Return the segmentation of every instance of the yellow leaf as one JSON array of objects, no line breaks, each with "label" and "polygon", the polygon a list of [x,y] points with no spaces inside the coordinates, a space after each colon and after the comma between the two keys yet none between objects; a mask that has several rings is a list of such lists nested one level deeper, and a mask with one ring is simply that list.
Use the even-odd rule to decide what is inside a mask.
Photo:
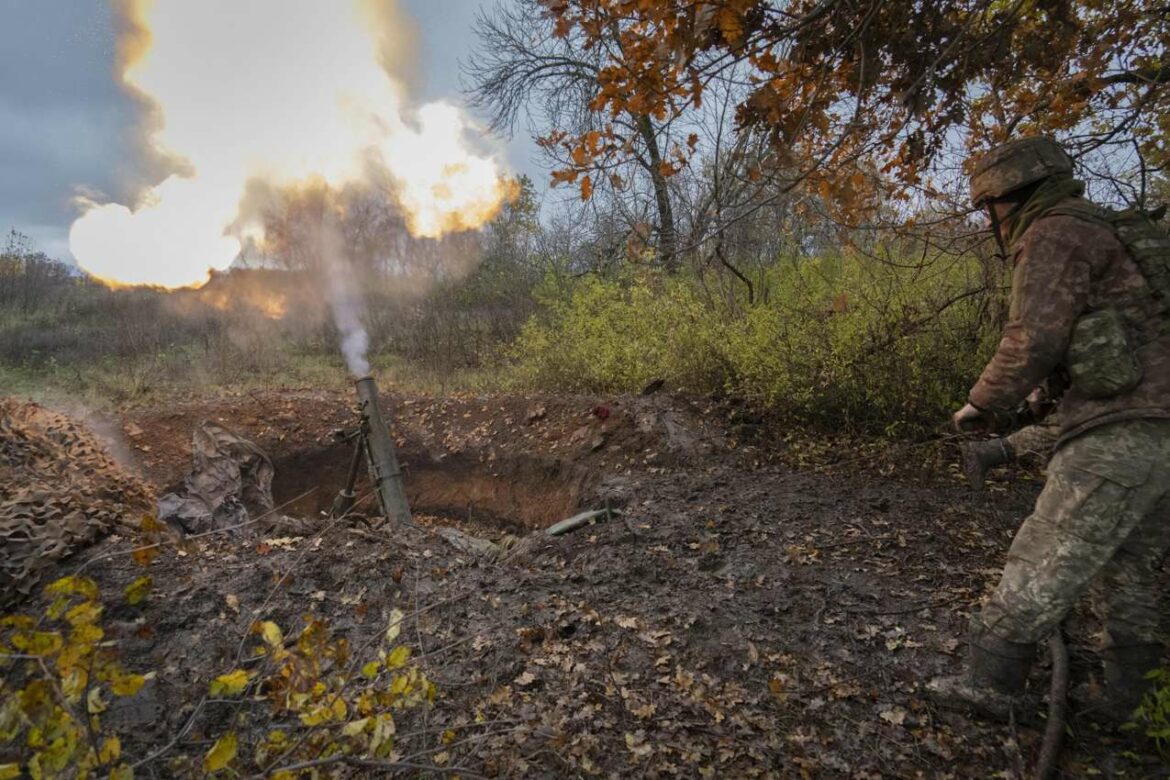
[{"label": "yellow leaf", "polygon": [[375,724],[370,743],[370,752],[377,757],[384,758],[393,750],[396,726],[391,713],[383,713],[375,717]]},{"label": "yellow leaf", "polygon": [[65,616],[67,621],[74,627],[90,625],[95,623],[100,619],[103,609],[100,604],[89,602],[85,602],[74,607],[66,612]]},{"label": "yellow leaf", "polygon": [[410,657],[410,648],[400,645],[393,650],[386,659],[385,664],[386,668],[391,670],[400,668],[406,664]]},{"label": "yellow leaf", "polygon": [[408,674],[401,674],[392,679],[389,690],[392,695],[403,695],[409,692],[411,688],[411,682]]},{"label": "yellow leaf", "polygon": [[343,735],[349,737],[354,737],[364,732],[371,719],[367,717],[346,724],[342,730]]},{"label": "yellow leaf", "polygon": [[267,644],[273,647],[283,647],[283,635],[280,628],[274,622],[268,621],[264,621],[261,625],[261,633],[264,640]]},{"label": "yellow leaf", "polygon": [[20,764],[10,763],[0,764],[0,780],[14,780],[21,776]]},{"label": "yellow leaf", "polygon": [[99,594],[98,588],[95,581],[86,577],[68,576],[52,582],[46,589],[46,593],[57,595],[77,594],[91,600],[96,600]]},{"label": "yellow leaf", "polygon": [[61,649],[63,643],[60,635],[52,632],[33,631],[26,633],[16,633],[11,639],[13,647],[22,652],[31,655],[49,655],[55,653]]},{"label": "yellow leaf", "polygon": [[123,764],[111,771],[109,778],[109,780],[133,780],[134,775],[133,770],[129,765]]},{"label": "yellow leaf", "polygon": [[87,669],[76,665],[71,661],[64,663],[58,658],[58,672],[62,673],[61,684],[61,690],[70,702],[78,702],[89,681],[89,675]]},{"label": "yellow leaf", "polygon": [[236,757],[238,744],[236,732],[227,732],[219,738],[205,756],[202,763],[204,772],[217,772],[227,767]]},{"label": "yellow leaf", "polygon": [[98,757],[99,763],[104,765],[116,760],[120,757],[121,751],[120,739],[116,736],[113,736],[106,739],[102,745]]},{"label": "yellow leaf", "polygon": [[215,696],[234,696],[240,694],[247,686],[249,680],[248,673],[244,670],[238,669],[230,673],[218,676],[210,685],[210,695]]},{"label": "yellow leaf", "polygon": [[401,631],[401,625],[405,617],[402,611],[398,609],[394,609],[391,613],[389,623],[385,633],[385,641],[392,644],[397,638]]},{"label": "yellow leaf", "polygon": [[0,617],[0,628],[30,629],[36,625],[36,621],[32,617],[25,615],[9,615]]},{"label": "yellow leaf", "polygon": [[441,736],[441,743],[445,745],[450,744],[455,740],[456,736],[456,732],[452,730],[448,729],[443,732]]},{"label": "yellow leaf", "polygon": [[73,647],[83,647],[95,644],[104,637],[104,631],[99,627],[92,624],[81,624],[72,629],[69,644]]},{"label": "yellow leaf", "polygon": [[133,581],[130,585],[126,587],[124,593],[126,600],[129,605],[134,606],[142,602],[146,599],[153,587],[153,582],[151,576],[142,576]]},{"label": "yellow leaf", "polygon": [[136,694],[146,682],[146,676],[135,674],[119,674],[115,673],[111,682],[111,687],[114,694],[121,697],[132,696]]},{"label": "yellow leaf", "polygon": [[366,663],[361,670],[361,674],[368,679],[372,679],[377,676],[380,670],[380,662],[376,660]]},{"label": "yellow leaf", "polygon": [[334,699],[332,706],[332,714],[336,720],[343,720],[346,716],[348,712],[347,706],[344,700],[339,696]]},{"label": "yellow leaf", "polygon": [[90,714],[99,714],[103,712],[108,708],[108,704],[102,697],[100,688],[95,687],[89,690],[87,697],[87,709]]}]

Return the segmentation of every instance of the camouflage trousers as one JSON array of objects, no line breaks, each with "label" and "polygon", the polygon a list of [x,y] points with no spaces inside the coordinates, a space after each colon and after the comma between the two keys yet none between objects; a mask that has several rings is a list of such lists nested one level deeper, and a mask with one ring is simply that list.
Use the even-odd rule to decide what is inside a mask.
[{"label": "camouflage trousers", "polygon": [[1162,642],[1157,573],[1170,545],[1170,420],[1128,420],[1095,428],[1071,440],[1055,453],[1049,465],[1047,481],[1034,510],[1015,535],[1000,582],[975,621],[1000,639],[1023,643],[1037,641],[1055,628],[1083,593],[1091,589],[1111,643]]}]

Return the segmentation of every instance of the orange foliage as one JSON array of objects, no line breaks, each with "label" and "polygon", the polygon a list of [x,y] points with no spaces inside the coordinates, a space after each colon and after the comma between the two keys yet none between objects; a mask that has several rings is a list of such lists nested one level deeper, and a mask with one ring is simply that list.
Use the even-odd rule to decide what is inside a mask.
[{"label": "orange foliage", "polygon": [[[1170,163],[1164,139],[1170,120],[1170,24],[1162,0],[948,0],[933,3],[892,0],[851,3],[815,0],[544,0],[559,37],[578,36],[586,48],[606,51],[590,106],[599,115],[643,114],[665,123],[702,103],[704,89],[734,62],[747,66],[751,85],[737,107],[737,124],[766,138],[774,151],[770,163],[819,192],[829,209],[845,216],[871,207],[878,196],[903,196],[916,187],[931,192],[925,171],[960,137],[971,150],[1022,134],[1076,132],[1081,150],[1118,142],[1137,149],[1151,169]],[[575,176],[631,151],[611,130],[549,140],[569,151],[570,167],[554,175],[554,181],[575,181]],[[681,170],[685,159],[661,164],[664,176]],[[696,153],[697,138],[679,155]],[[753,181],[762,174],[755,165],[748,172]]]}]

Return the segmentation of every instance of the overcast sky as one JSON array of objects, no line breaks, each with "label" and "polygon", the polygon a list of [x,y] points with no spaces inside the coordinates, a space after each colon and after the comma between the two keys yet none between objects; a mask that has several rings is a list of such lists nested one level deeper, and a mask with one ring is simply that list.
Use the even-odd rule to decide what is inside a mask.
[{"label": "overcast sky", "polygon": [[[32,238],[38,250],[68,260],[67,229],[76,213],[69,203],[79,187],[104,193],[116,200],[127,197],[130,183],[143,175],[128,132],[137,119],[134,105],[119,90],[113,79],[114,29],[109,0],[0,0],[0,232],[14,227]],[[402,0],[403,7],[413,15],[419,28],[419,84],[426,99],[459,97],[459,58],[465,58],[475,39],[471,27],[477,9],[495,0]],[[527,172],[539,183],[544,180],[532,162],[534,147],[524,137],[508,145],[508,162],[514,170]]]}]

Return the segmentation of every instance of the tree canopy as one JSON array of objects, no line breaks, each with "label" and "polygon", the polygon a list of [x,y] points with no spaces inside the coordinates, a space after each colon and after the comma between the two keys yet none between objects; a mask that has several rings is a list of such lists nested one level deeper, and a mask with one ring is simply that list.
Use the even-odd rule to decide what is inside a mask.
[{"label": "tree canopy", "polygon": [[[1040,133],[1056,134],[1075,154],[1114,180],[1122,200],[1141,201],[1148,178],[1167,167],[1166,133],[1170,128],[1170,5],[1154,0],[597,0],[541,0],[560,39],[576,39],[599,63],[588,106],[601,119],[641,114],[664,126],[698,110],[718,81],[736,89],[735,121],[745,139],[743,175],[753,181],[778,178],[786,188],[807,187],[820,196],[827,211],[846,220],[871,212],[883,201],[938,196],[940,180],[959,173],[959,161],[968,153],[1015,136]],[[616,121],[604,121],[579,132],[564,127],[546,141],[562,146],[566,162],[553,181],[578,181],[633,153],[638,139]],[[665,152],[659,169],[667,177],[679,172],[699,150],[697,134]]]}]

